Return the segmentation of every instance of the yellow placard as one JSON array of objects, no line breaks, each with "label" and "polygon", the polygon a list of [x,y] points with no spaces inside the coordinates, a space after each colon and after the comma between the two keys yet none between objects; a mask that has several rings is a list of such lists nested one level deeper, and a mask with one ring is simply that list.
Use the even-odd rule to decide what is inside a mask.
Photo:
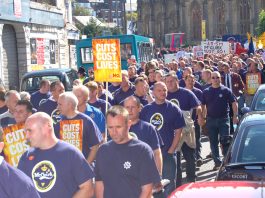
[{"label": "yellow placard", "polygon": [[17,167],[19,160],[22,154],[30,147],[26,142],[26,135],[24,129],[24,124],[17,124],[5,128],[4,127],[3,132],[4,150],[5,160],[10,164],[15,167]]},{"label": "yellow placard", "polygon": [[259,73],[254,74],[248,73],[246,75],[246,88],[247,94],[254,95],[259,86],[260,86],[261,82],[261,74]]},{"label": "yellow placard", "polygon": [[73,145],[77,148],[82,152],[83,131],[83,120],[79,119],[81,120],[62,120],[60,123],[60,139]]},{"label": "yellow placard", "polygon": [[202,39],[203,41],[206,40],[206,20],[202,20],[201,25],[202,35]]},{"label": "yellow placard", "polygon": [[121,67],[120,46],[120,40],[118,39],[96,39],[92,40],[93,57],[94,63],[94,71],[95,81],[102,82],[121,82],[122,80],[121,71]]}]

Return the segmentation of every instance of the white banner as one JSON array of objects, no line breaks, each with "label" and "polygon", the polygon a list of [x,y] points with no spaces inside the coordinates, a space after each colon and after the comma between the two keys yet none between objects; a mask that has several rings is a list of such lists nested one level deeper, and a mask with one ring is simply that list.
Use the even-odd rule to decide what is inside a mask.
[{"label": "white banner", "polygon": [[202,46],[193,46],[193,53],[195,58],[203,58],[204,56],[202,55],[204,55]]},{"label": "white banner", "polygon": [[215,41],[203,41],[202,40],[201,45],[203,49],[204,54],[229,54],[230,52],[230,46],[229,42]]}]

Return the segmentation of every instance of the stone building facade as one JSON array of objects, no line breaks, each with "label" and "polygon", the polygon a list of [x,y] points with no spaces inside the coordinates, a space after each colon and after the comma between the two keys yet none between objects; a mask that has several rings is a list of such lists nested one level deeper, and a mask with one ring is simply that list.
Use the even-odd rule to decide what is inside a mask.
[{"label": "stone building facade", "polygon": [[29,71],[48,68],[55,68],[69,66],[69,55],[68,34],[67,29],[68,25],[66,4],[65,0],[51,0],[52,4],[49,4],[48,0],[43,1],[31,0],[15,0],[8,3],[4,0],[0,0],[0,77],[4,83],[7,89],[16,87],[16,89],[19,89],[21,77],[25,73]]},{"label": "stone building facade", "polygon": [[255,29],[258,22],[258,15],[261,10],[265,8],[265,0],[138,0],[138,34],[154,37],[157,45],[163,46],[164,42],[164,35],[168,33],[176,33],[181,32],[185,33],[186,40],[189,42],[199,42],[202,38],[201,30],[202,26],[202,20],[206,20],[206,35],[207,39],[214,39],[226,34],[235,34],[246,35],[247,32],[255,33]]}]

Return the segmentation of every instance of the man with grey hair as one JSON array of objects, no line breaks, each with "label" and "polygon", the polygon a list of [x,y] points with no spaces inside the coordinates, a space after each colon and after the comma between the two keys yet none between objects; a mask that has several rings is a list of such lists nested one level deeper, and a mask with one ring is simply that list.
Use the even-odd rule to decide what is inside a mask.
[{"label": "man with grey hair", "polygon": [[2,128],[3,128],[16,123],[13,114],[18,101],[20,100],[20,94],[15,90],[9,90],[5,95],[5,102],[8,109],[7,111],[0,115],[0,123]]},{"label": "man with grey hair", "polygon": [[106,135],[105,134],[105,118],[103,114],[99,109],[92,106],[88,104],[89,96],[89,90],[86,86],[82,85],[78,85],[80,86],[74,86],[73,91],[74,95],[77,97],[78,101],[77,110],[89,116],[97,125],[105,140]]},{"label": "man with grey hair", "polygon": [[65,92],[60,95],[58,101],[58,109],[61,113],[61,121],[56,125],[56,129],[55,131],[58,138],[72,144],[78,148],[83,154],[87,160],[90,164],[94,161],[99,145],[103,139],[101,134],[97,126],[93,120],[88,116],[84,114],[79,112],[77,109],[78,104],[78,100],[76,96],[71,92]]}]

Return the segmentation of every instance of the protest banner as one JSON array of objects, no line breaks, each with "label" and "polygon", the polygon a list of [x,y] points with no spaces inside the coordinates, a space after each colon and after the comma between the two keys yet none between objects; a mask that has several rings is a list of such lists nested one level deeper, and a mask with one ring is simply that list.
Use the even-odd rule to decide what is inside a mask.
[{"label": "protest banner", "polygon": [[203,57],[204,53],[203,55],[203,50],[202,46],[193,46],[193,53],[195,58],[203,58],[204,56]]},{"label": "protest banner", "polygon": [[79,120],[64,120],[60,122],[60,139],[73,145],[77,148],[82,152],[82,148],[83,132],[83,120],[81,119]]},{"label": "protest banner", "polygon": [[93,39],[92,42],[93,55],[94,65],[94,69],[95,81],[102,82],[121,82],[122,80],[121,71],[121,67],[120,46],[120,40],[118,39]]},{"label": "protest banner", "polygon": [[15,167],[17,167],[19,160],[22,154],[30,147],[27,143],[26,136],[24,129],[24,124],[17,124],[15,125],[9,126],[5,128],[3,128],[3,141],[5,146],[4,147],[4,151],[5,160],[11,165]]},{"label": "protest banner", "polygon": [[230,47],[229,42],[215,41],[203,41],[202,40],[201,45],[203,49],[204,54],[229,54],[230,52]]},{"label": "protest banner", "polygon": [[164,54],[164,60],[165,64],[167,64],[173,61],[177,61],[177,57],[175,52],[174,54]]}]

